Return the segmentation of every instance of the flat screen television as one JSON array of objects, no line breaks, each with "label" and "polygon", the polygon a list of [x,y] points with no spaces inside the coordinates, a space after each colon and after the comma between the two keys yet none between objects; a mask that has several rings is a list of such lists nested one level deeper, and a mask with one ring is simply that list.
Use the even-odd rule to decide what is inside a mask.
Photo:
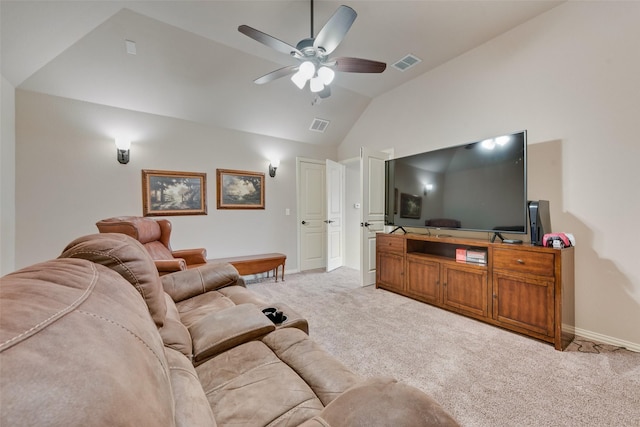
[{"label": "flat screen television", "polygon": [[385,188],[385,221],[387,225],[399,227],[420,227],[493,232],[499,236],[501,232],[523,234],[527,233],[527,131],[513,133],[466,144],[416,154],[386,161],[385,166],[386,177]]}]

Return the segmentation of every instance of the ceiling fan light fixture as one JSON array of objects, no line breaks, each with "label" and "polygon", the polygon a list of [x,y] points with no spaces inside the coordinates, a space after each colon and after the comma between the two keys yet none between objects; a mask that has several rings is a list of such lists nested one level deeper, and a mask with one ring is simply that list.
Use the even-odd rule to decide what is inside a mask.
[{"label": "ceiling fan light fixture", "polygon": [[318,71],[318,76],[322,81],[324,85],[329,85],[333,80],[335,76],[335,72],[332,69],[325,66],[322,66]]},{"label": "ceiling fan light fixture", "polygon": [[315,74],[316,68],[315,70],[315,65],[310,61],[305,61],[300,65],[299,69],[298,73],[299,73],[307,79],[311,79]]},{"label": "ceiling fan light fixture", "polygon": [[314,93],[322,91],[324,88],[324,84],[322,80],[318,75],[310,80],[310,91]]},{"label": "ceiling fan light fixture", "polygon": [[305,86],[308,79],[307,77],[306,77],[298,71],[299,72],[297,72],[291,76],[291,80],[298,88],[302,90]]}]

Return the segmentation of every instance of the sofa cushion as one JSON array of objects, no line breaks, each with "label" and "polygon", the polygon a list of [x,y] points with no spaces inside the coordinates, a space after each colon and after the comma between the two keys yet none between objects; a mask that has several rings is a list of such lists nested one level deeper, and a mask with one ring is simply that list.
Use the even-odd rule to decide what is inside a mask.
[{"label": "sofa cushion", "polygon": [[216,422],[207,399],[194,368],[190,361],[179,352],[170,348],[165,348],[165,354],[169,365],[172,387],[175,398],[175,423],[176,427],[216,427]]},{"label": "sofa cushion", "polygon": [[83,259],[58,259],[34,265],[5,276],[0,282],[0,393],[2,397],[1,426],[29,425],[119,425],[160,426],[173,424],[173,402],[168,368],[163,345],[143,300],[137,291],[112,270]]},{"label": "sofa cushion", "polygon": [[457,422],[435,401],[421,391],[413,387],[400,383],[393,379],[375,378],[360,383],[340,395],[317,416],[301,425],[300,427],[349,427],[356,426],[379,427],[395,426],[400,427],[429,426],[446,426],[451,427],[458,426]]},{"label": "sofa cushion", "polygon": [[226,297],[221,293],[217,291],[211,291],[182,301],[177,302],[176,305],[178,311],[182,322],[186,327],[189,327],[200,319],[214,312],[237,305],[232,300]]},{"label": "sofa cushion", "polygon": [[196,370],[205,391],[218,425],[251,426],[294,426],[319,414],[323,407],[322,403],[311,389],[295,371],[280,359],[262,341],[252,341],[231,349],[199,365]]},{"label": "sofa cushion", "polygon": [[245,288],[240,286],[230,286],[225,288],[219,289],[219,292],[225,296],[230,299],[236,304],[245,304],[249,303],[258,306],[266,306],[267,303],[262,299],[256,293]]},{"label": "sofa cushion", "polygon": [[298,373],[311,388],[325,406],[346,390],[362,380],[359,376],[352,372],[338,360],[332,357],[305,333],[298,329],[292,328],[284,328],[265,336],[262,340],[278,357]]},{"label": "sofa cushion", "polygon": [[237,270],[231,264],[223,263],[211,263],[202,265],[198,267],[162,276],[162,283],[166,292],[177,302],[211,291],[225,287],[244,283],[240,278]]},{"label": "sofa cushion", "polygon": [[174,302],[169,295],[165,293],[164,295],[167,308],[167,314],[163,326],[159,329],[164,345],[178,351],[191,360],[193,352],[193,345],[191,336],[185,325],[180,321],[180,317]]},{"label": "sofa cushion", "polygon": [[163,288],[154,263],[142,245],[136,240],[126,235],[117,233],[106,233],[89,235],[76,239],[67,246],[58,258],[82,258],[107,267],[117,272],[136,288],[143,297],[148,307],[148,311],[158,327],[162,326],[166,315],[166,307]]}]

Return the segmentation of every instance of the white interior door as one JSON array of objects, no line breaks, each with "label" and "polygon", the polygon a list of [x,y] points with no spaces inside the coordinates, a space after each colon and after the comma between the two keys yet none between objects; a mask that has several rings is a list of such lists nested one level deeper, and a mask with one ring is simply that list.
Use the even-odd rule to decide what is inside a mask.
[{"label": "white interior door", "polygon": [[361,151],[360,167],[362,192],[361,242],[361,286],[374,285],[376,278],[376,252],[375,241],[376,233],[384,230],[385,174],[385,162],[389,157],[389,153],[373,151],[363,147]]},{"label": "white interior door", "polygon": [[298,225],[300,240],[299,248],[300,252],[300,271],[312,269],[325,268],[326,264],[326,238],[325,179],[325,162],[308,159],[298,159]]},{"label": "white interior door", "polygon": [[331,271],[344,265],[344,214],[345,196],[344,192],[345,188],[345,166],[327,159],[326,162],[326,186],[327,192],[326,196],[327,218],[325,221],[327,225],[327,242],[326,246],[327,252],[327,265],[326,270]]}]

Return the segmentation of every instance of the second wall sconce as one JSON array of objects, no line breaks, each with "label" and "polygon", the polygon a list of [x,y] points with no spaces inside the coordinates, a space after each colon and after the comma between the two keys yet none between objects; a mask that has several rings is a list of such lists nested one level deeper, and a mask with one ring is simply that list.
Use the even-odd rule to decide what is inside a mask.
[{"label": "second wall sconce", "polygon": [[116,138],[115,143],[117,150],[117,158],[118,162],[122,164],[126,164],[129,162],[130,154],[130,149],[131,141],[127,139],[120,138]]},{"label": "second wall sconce", "polygon": [[270,177],[275,177],[277,168],[279,167],[280,161],[279,159],[272,159],[270,162],[269,169],[269,173]]}]

